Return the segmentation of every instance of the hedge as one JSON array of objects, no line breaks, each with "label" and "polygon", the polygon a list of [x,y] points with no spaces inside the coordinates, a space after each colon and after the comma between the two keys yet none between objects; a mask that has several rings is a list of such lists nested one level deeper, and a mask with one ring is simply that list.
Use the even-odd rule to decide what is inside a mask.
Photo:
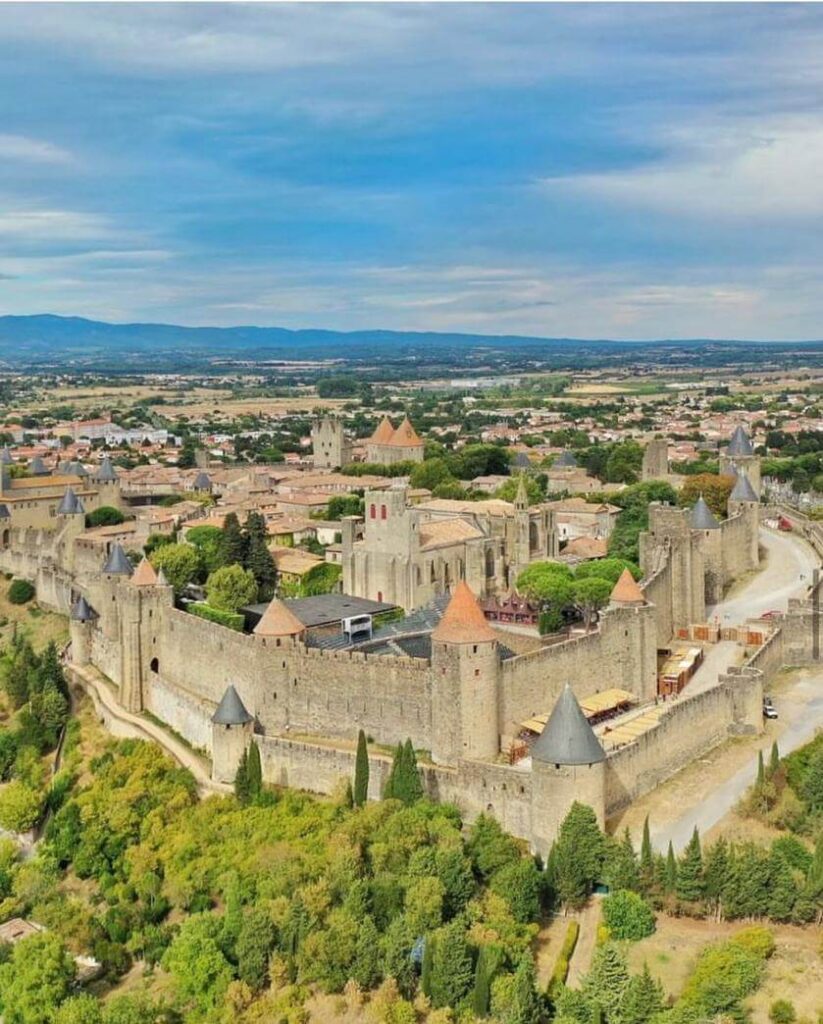
[{"label": "hedge", "polygon": [[22,579],[14,579],[9,588],[8,593],[8,599],[10,603],[17,605],[25,604],[35,596],[35,588],[29,581]]},{"label": "hedge", "polygon": [[243,631],[245,619],[242,614],[230,612],[215,608],[204,602],[189,604],[188,609],[194,615],[234,630],[239,632]]},{"label": "hedge", "polygon": [[555,992],[565,984],[568,974],[571,958],[578,940],[580,926],[576,920],[572,920],[568,926],[567,931],[550,979],[548,989],[549,994]]}]

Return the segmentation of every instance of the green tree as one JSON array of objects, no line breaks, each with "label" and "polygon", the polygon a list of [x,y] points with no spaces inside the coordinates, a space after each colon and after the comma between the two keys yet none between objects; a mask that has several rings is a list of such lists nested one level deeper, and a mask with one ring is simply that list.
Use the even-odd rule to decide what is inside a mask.
[{"label": "green tree", "polygon": [[235,564],[244,565],[247,551],[247,538],[242,530],[236,513],[231,512],[226,515],[223,523],[220,549],[222,564],[227,566]]},{"label": "green tree", "polygon": [[612,939],[637,941],[652,934],[655,929],[655,918],[652,909],[642,896],[635,892],[627,890],[616,890],[608,895],[603,902],[603,917]]},{"label": "green tree", "polygon": [[103,1017],[101,1003],[92,995],[84,993],[70,997],[61,1004],[54,1018],[55,1024],[102,1024]]},{"label": "green tree", "polygon": [[605,842],[605,855],[604,876],[611,890],[637,890],[640,886],[639,870],[636,856],[628,829],[626,827],[623,837],[618,841],[610,839]]},{"label": "green tree", "polygon": [[597,612],[608,604],[613,587],[607,580],[595,577],[589,577],[574,580],[572,587],[572,594],[574,602],[580,610],[587,625],[591,624]]},{"label": "green tree", "polygon": [[594,811],[588,806],[575,801],[561,825],[555,847],[555,882],[557,894],[561,902],[571,907],[580,907],[588,900],[595,882],[599,877],[603,868],[604,842]]},{"label": "green tree", "polygon": [[491,889],[506,900],[516,921],[523,924],[536,920],[540,909],[541,876],[533,860],[529,858],[521,858],[504,865],[491,879]]},{"label": "green tree", "polygon": [[171,974],[177,995],[186,1004],[192,1006],[203,1015],[220,1005],[233,975],[231,967],[220,947],[221,921],[210,914],[197,914],[183,921],[179,932],[163,957],[163,967]]},{"label": "green tree", "polygon": [[778,999],[771,1004],[769,1011],[769,1018],[772,1024],[793,1024],[796,1019],[796,1011],[794,1006],[789,1000],[783,999]]},{"label": "green tree", "polygon": [[480,878],[487,880],[508,863],[519,860],[521,855],[515,840],[503,830],[497,820],[481,813],[471,827],[467,847],[467,851]]},{"label": "green tree", "polygon": [[430,990],[430,997],[435,1007],[456,1007],[469,991],[473,980],[473,964],[471,950],[466,939],[465,927],[459,920],[438,931],[432,955]]},{"label": "green tree", "polygon": [[245,912],[236,942],[236,952],[238,977],[247,984],[256,992],[262,990],[268,982],[268,968],[270,956],[276,942],[276,928],[269,915],[262,907],[252,907]]},{"label": "green tree", "polygon": [[234,783],[234,790],[236,798],[243,804],[248,803],[250,796],[248,758],[248,749],[243,749],[236,773]]},{"label": "green tree", "polygon": [[701,899],[704,892],[702,855],[698,830],[695,826],[692,836],[688,843],[678,866],[677,875],[676,891],[678,898],[690,902],[696,902]]},{"label": "green tree", "polygon": [[191,528],[186,532],[186,542],[192,545],[199,553],[201,578],[205,578],[222,565],[222,545],[223,531],[219,527],[205,525]]},{"label": "green tree", "polygon": [[222,566],[210,575],[206,584],[206,592],[209,604],[213,607],[230,612],[235,612],[240,608],[252,602],[257,598],[258,586],[254,576],[250,571],[236,564]]},{"label": "green tree", "polygon": [[380,966],[380,936],[373,919],[369,914],[361,919],[359,926],[351,975],[364,991],[375,988],[379,983],[381,977]]},{"label": "green tree", "polygon": [[607,1023],[612,1024],[619,1022],[622,1004],[629,982],[629,974],[625,956],[618,946],[612,942],[607,942],[596,948],[588,974],[583,978],[581,990],[589,1005],[600,1007]]},{"label": "green tree", "polygon": [[119,509],[111,506],[101,506],[86,516],[86,525],[90,528],[105,526],[120,525],[125,521],[125,517]]},{"label": "green tree", "polygon": [[421,799],[424,795],[420,772],[418,768],[414,748],[410,738],[407,739],[403,749],[402,768],[402,783],[400,787],[399,797],[405,804],[410,805]]},{"label": "green tree", "polygon": [[356,756],[353,792],[353,801],[355,806],[363,806],[367,801],[369,778],[369,764],[367,744],[365,733],[361,728],[359,732]]},{"label": "green tree", "polygon": [[25,833],[35,826],[40,818],[43,807],[43,800],[42,795],[22,781],[15,779],[0,789],[0,827],[16,833]]},{"label": "green tree", "polygon": [[729,850],[727,841],[721,836],[707,851],[704,868],[704,894],[715,914],[720,914],[723,894],[727,885],[729,868]]},{"label": "green tree", "polygon": [[770,753],[769,771],[769,775],[772,776],[776,773],[780,765],[780,758],[778,745],[776,739],[772,745]]},{"label": "green tree", "polygon": [[648,894],[652,891],[655,882],[654,873],[654,856],[650,836],[649,819],[647,815],[644,822],[640,856],[639,873],[639,879],[641,888],[644,893]]},{"label": "green tree", "polygon": [[541,1001],[537,991],[534,964],[531,953],[527,950],[522,955],[515,972],[512,996],[512,1005],[506,1016],[506,1024],[539,1024],[541,1016]]},{"label": "green tree", "polygon": [[402,774],[403,770],[404,748],[401,742],[395,750],[391,768],[383,790],[383,799],[387,800],[392,799],[400,799],[398,791],[398,787]]},{"label": "green tree", "polygon": [[253,801],[257,800],[263,791],[262,768],[259,748],[257,744],[252,742],[249,747],[248,751],[247,766],[249,799]]},{"label": "green tree", "polygon": [[260,599],[265,600],[270,599],[274,593],[277,577],[276,567],[268,545],[268,537],[265,519],[260,513],[250,512],[246,522],[247,547],[244,565],[252,574],[257,583]]},{"label": "green tree", "polygon": [[163,546],[154,550],[150,558],[151,563],[156,570],[162,569],[169,583],[173,587],[175,595],[179,595],[187,585],[194,580],[199,568],[199,560],[197,550],[191,545],[184,543],[175,543]]},{"label": "green tree", "polygon": [[621,1008],[622,1024],[648,1024],[664,1009],[664,995],[661,984],[654,980],[648,968],[648,964],[644,962],[643,971],[639,974],[634,975],[630,978],[623,997]]},{"label": "green tree", "polygon": [[8,962],[0,966],[0,1002],[6,1024],[52,1024],[57,1008],[71,993],[76,974],[75,962],[60,938],[55,933],[47,932],[24,938],[13,946]]},{"label": "green tree", "polygon": [[666,892],[670,893],[674,893],[677,887],[678,873],[678,868],[671,840],[670,839],[668,846],[665,864],[664,877],[664,887]]},{"label": "green tree", "polygon": [[501,959],[500,954],[496,947],[490,946],[481,946],[475,965],[475,972],[471,998],[471,1007],[476,1017],[483,1018],[488,1015],[490,1007],[491,983]]}]

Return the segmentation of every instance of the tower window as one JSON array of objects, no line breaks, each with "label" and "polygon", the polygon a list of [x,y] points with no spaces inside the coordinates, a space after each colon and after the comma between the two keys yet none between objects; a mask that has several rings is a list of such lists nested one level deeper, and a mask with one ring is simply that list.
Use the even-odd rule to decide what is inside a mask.
[{"label": "tower window", "polygon": [[386,520],[387,518],[387,509],[386,505],[381,505],[381,520]]},{"label": "tower window", "polygon": [[375,520],[376,516],[376,507],[373,503],[370,506],[370,518]]}]

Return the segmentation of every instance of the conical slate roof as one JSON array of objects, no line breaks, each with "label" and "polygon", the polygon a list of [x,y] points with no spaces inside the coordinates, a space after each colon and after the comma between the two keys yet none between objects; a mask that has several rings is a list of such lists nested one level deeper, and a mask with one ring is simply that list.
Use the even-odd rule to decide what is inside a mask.
[{"label": "conical slate roof", "polygon": [[103,482],[115,482],[118,478],[111,461],[107,455],[102,461],[99,469],[96,475],[96,480]]},{"label": "conical slate roof", "polygon": [[144,557],[138,566],[131,578],[131,583],[138,586],[153,586],[158,583],[158,579],[156,571],[147,558]]},{"label": "conical slate roof", "polygon": [[746,502],[758,502],[759,500],[746,474],[741,472],[737,476],[736,482],[730,496],[730,500]]},{"label": "conical slate roof", "polygon": [[610,595],[610,600],[616,603],[630,605],[640,605],[645,604],[645,597],[642,590],[634,579],[628,568],[625,568],[621,574]]},{"label": "conical slate roof", "polygon": [[524,474],[520,472],[518,479],[518,484],[515,499],[515,504],[517,507],[526,508],[529,506],[529,498]]},{"label": "conical slate roof", "polygon": [[88,472],[83,464],[78,461],[74,461],[69,464],[68,471],[69,474],[84,478],[88,477]]},{"label": "conical slate roof", "polygon": [[199,491],[207,491],[211,489],[212,485],[210,478],[206,473],[201,471],[195,478],[193,482],[193,489]]},{"label": "conical slate roof", "polygon": [[80,595],[74,603],[70,612],[70,617],[73,621],[86,622],[96,618],[96,614],[90,606],[83,595]]},{"label": "conical slate roof", "polygon": [[73,489],[69,486],[66,490],[57,508],[57,515],[66,515],[83,514],[85,510],[81,500],[77,496]]},{"label": "conical slate roof", "polygon": [[229,684],[212,718],[213,723],[221,725],[242,725],[252,721],[253,716],[249,714],[234,686]]},{"label": "conical slate roof", "polygon": [[103,572],[112,575],[132,575],[132,567],[122,547],[119,543],[115,543],[103,567]]},{"label": "conical slate roof", "polygon": [[281,600],[274,598],[269,604],[266,610],[254,629],[256,635],[264,637],[274,637],[295,636],[301,634],[305,631],[305,626]]},{"label": "conical slate roof", "polygon": [[696,529],[708,530],[720,528],[717,520],[701,494],[698,498],[691,512],[691,528]]},{"label": "conical slate roof", "polygon": [[526,453],[521,451],[516,454],[513,463],[516,468],[521,469],[531,469],[532,465],[531,461]]},{"label": "conical slate roof", "polygon": [[4,502],[0,506],[0,518],[10,518],[10,513],[8,507]]},{"label": "conical slate roof", "polygon": [[750,438],[742,426],[737,426],[733,433],[729,444],[727,448],[727,455],[732,456],[749,456],[754,454],[754,450]]},{"label": "conical slate roof", "polygon": [[14,460],[9,449],[7,445],[4,445],[0,454],[0,462],[7,465],[13,464]]},{"label": "conical slate roof", "polygon": [[734,463],[728,463],[721,473],[720,475],[727,477],[735,478],[738,476],[738,472],[737,468]]},{"label": "conical slate roof", "polygon": [[471,644],[496,641],[497,637],[484,615],[473,593],[465,581],[459,581],[440,621],[432,632],[431,639],[436,642],[460,644]]},{"label": "conical slate roof", "polygon": [[577,460],[571,452],[567,451],[563,451],[554,461],[552,465],[553,467],[566,468],[573,468],[578,466]]},{"label": "conical slate roof", "polygon": [[49,471],[40,456],[35,456],[29,463],[28,470],[31,475],[48,475]]},{"label": "conical slate roof", "polygon": [[557,701],[544,729],[532,746],[531,753],[533,760],[560,765],[589,765],[605,761],[606,755],[583,712],[568,682]]}]

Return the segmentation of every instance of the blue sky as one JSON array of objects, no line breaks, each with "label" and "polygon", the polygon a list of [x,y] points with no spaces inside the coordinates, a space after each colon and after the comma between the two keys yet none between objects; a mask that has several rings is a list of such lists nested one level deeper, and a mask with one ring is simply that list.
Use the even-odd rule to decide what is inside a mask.
[{"label": "blue sky", "polygon": [[816,5],[282,4],[92,5],[4,4],[0,21],[0,314],[51,312],[108,319],[211,324],[257,323],[295,327],[428,329],[591,337],[746,337],[755,339],[823,337],[823,8]]}]

